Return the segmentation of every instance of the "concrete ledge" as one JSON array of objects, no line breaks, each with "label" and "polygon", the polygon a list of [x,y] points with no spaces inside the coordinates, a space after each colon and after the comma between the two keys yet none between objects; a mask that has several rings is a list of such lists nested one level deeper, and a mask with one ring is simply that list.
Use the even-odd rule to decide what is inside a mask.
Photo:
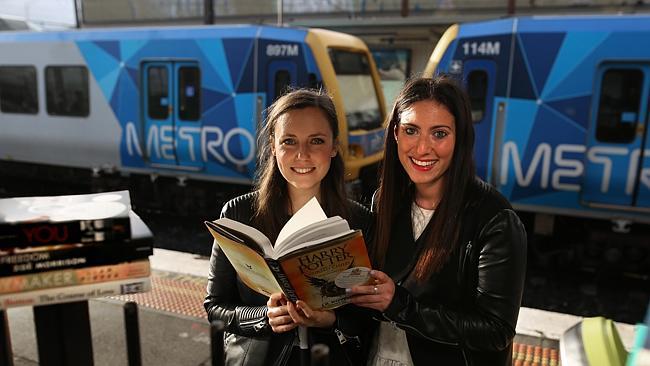
[{"label": "concrete ledge", "polygon": [[188,274],[201,277],[207,277],[209,266],[209,258],[193,254],[169,250],[164,249],[154,248],[154,255],[149,257],[152,268],[158,270]]}]

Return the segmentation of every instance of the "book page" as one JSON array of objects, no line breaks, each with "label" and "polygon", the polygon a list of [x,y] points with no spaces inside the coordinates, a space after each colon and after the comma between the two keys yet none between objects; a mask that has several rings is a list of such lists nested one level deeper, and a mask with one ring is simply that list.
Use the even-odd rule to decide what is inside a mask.
[{"label": "book page", "polygon": [[347,221],[338,216],[335,216],[322,221],[316,222],[295,232],[285,239],[285,241],[275,246],[275,255],[274,259],[280,258],[287,254],[303,248],[337,238],[352,232]]},{"label": "book page", "polygon": [[296,212],[282,228],[276,240],[275,248],[279,247],[287,238],[297,231],[311,224],[327,219],[327,217],[315,196],[311,198],[305,205]]}]

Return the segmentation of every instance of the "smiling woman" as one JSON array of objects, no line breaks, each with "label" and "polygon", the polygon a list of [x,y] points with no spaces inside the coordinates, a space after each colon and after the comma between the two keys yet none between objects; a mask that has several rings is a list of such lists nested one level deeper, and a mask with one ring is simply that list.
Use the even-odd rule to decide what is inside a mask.
[{"label": "smiling woman", "polygon": [[287,188],[292,204],[296,203],[296,207],[301,207],[310,198],[314,196],[320,199],[320,183],[329,171],[331,159],[337,155],[337,145],[325,114],[317,107],[308,107],[303,109],[291,110],[279,117],[272,136],[272,151],[276,159],[279,170],[288,184]]},{"label": "smiling woman", "polygon": [[377,230],[374,250],[375,264],[381,269],[370,272],[376,283],[352,288],[353,303],[382,313],[369,365],[383,365],[399,359],[405,365],[428,365],[433,358],[440,365],[510,365],[512,360],[512,343],[523,291],[526,263],[526,238],[523,226],[510,205],[498,192],[474,176],[473,146],[474,136],[469,100],[463,89],[449,76],[409,80],[398,96],[389,119],[385,143],[385,155],[374,205],[377,212]]},{"label": "smiling woman", "polygon": [[[232,200],[224,205],[221,216],[242,222],[263,232],[274,243],[280,230],[293,214],[311,198],[316,196],[327,216],[340,216],[348,220],[351,228],[362,229],[369,240],[370,212],[364,207],[345,198],[343,161],[338,153],[338,122],[335,108],[331,98],[319,91],[302,89],[285,94],[268,109],[266,123],[259,136],[260,158],[255,191]],[[295,347],[298,327],[309,330],[310,336],[300,338],[329,345],[331,363],[339,365],[354,365],[365,364],[358,339],[368,328],[366,323],[360,323],[353,307],[345,306],[332,311],[310,309],[303,301],[291,302],[280,292],[265,298],[241,283],[233,267],[218,245],[213,245],[205,306],[209,320],[222,319],[226,324],[226,365],[297,365],[300,359]]]},{"label": "smiling woman", "polygon": [[424,100],[416,102],[401,113],[400,122],[394,126],[394,135],[397,146],[398,157],[402,165],[413,182],[419,188],[415,191],[421,196],[430,196],[428,197],[415,197],[418,204],[423,203],[422,208],[433,209],[435,204],[439,201],[439,192],[442,187],[441,179],[446,172],[450,164],[455,145],[455,125],[454,116],[441,104],[432,100]]}]

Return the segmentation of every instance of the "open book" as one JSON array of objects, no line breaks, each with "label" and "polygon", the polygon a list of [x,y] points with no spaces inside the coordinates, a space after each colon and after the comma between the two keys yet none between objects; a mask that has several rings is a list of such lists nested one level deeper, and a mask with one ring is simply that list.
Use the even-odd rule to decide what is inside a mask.
[{"label": "open book", "polygon": [[216,241],[237,272],[241,280],[250,288],[266,296],[272,293],[283,292],[290,301],[303,300],[315,309],[331,309],[349,303],[349,298],[345,293],[345,289],[360,284],[366,284],[371,280],[369,274],[371,266],[361,230],[351,230],[346,220],[338,216],[327,218],[316,199],[312,198],[308,203],[295,213],[282,229],[274,247],[264,234],[252,227],[230,219],[225,218],[205,222]]}]

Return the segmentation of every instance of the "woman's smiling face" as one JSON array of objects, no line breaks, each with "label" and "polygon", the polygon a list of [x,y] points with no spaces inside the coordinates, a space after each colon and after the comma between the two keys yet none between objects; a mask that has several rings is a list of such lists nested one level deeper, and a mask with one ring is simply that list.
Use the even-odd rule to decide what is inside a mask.
[{"label": "woman's smiling face", "polygon": [[294,109],[280,116],[275,127],[272,149],[280,172],[288,183],[289,190],[306,190],[317,196],[319,192],[321,180],[325,177],[329,170],[332,157],[336,156],[336,145],[333,137],[333,133],[323,112],[314,106],[301,109]]},{"label": "woman's smiling face", "polygon": [[441,104],[432,100],[422,100],[414,103],[400,114],[400,120],[394,131],[394,136],[397,142],[398,157],[407,174],[416,185],[421,187],[430,186],[438,186],[444,182],[444,177],[451,163],[455,146],[455,121],[453,115]]}]

